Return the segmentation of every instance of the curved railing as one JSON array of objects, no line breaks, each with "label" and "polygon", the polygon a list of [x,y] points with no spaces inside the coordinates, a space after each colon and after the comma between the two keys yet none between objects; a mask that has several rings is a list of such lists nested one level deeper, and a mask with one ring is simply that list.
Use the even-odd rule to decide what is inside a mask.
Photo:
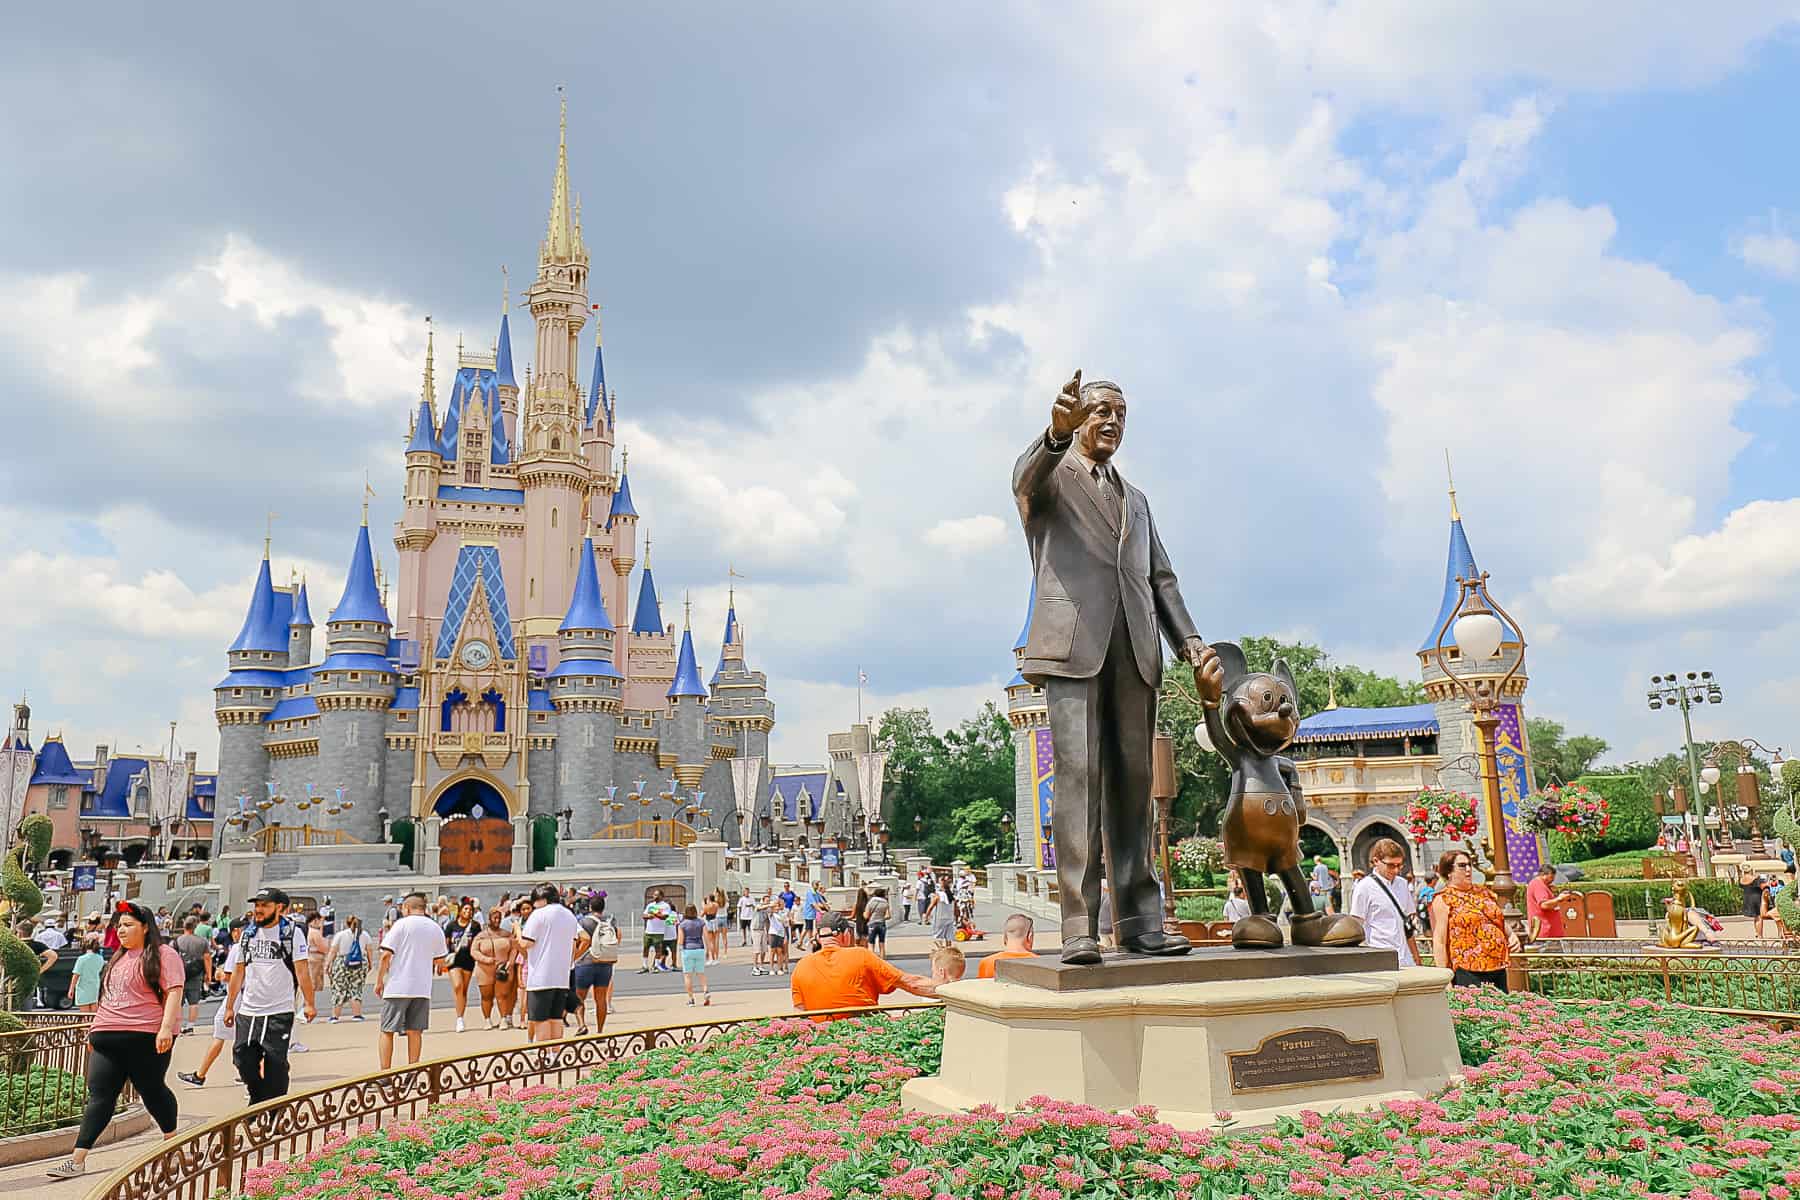
[{"label": "curved railing", "polygon": [[1607,954],[1526,953],[1514,956],[1512,966],[1522,971],[1529,991],[1558,998],[1621,1001],[1645,999],[1785,1022],[1800,1020],[1800,955],[1778,953],[1746,954],[1645,950],[1639,953]]},{"label": "curved railing", "polygon": [[[329,1138],[398,1117],[412,1119],[447,1098],[491,1094],[496,1088],[534,1084],[572,1085],[593,1068],[657,1049],[700,1045],[724,1033],[782,1018],[778,1015],[725,1019],[600,1034],[465,1056],[435,1059],[349,1079],[263,1103],[198,1127],[180,1137],[160,1143],[105,1180],[90,1196],[90,1200],[203,1200],[239,1194],[247,1171],[262,1164],[312,1152]],[[931,1001],[826,1011],[832,1015],[871,1015],[935,1007]]]},{"label": "curved railing", "polygon": [[[29,1022],[20,1030],[0,1033],[0,1074],[6,1078],[7,1093],[5,1107],[0,1110],[0,1139],[73,1126],[79,1121],[87,1096],[85,1083],[90,1015],[83,1013],[62,1013],[60,1022],[43,1019]],[[136,1101],[128,1087],[120,1107]],[[41,1018],[51,1014],[32,1014]]]}]

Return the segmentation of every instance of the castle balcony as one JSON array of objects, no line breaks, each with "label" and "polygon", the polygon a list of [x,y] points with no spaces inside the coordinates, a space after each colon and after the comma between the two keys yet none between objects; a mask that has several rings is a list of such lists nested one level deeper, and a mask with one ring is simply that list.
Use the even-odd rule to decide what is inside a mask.
[{"label": "castle balcony", "polygon": [[506,732],[453,731],[430,734],[429,750],[441,768],[448,771],[456,768],[465,756],[478,756],[487,770],[496,772],[505,765],[515,749],[514,734]]},{"label": "castle balcony", "polygon": [[1295,764],[1308,807],[1321,809],[1340,819],[1353,815],[1356,810],[1372,804],[1400,808],[1409,804],[1420,791],[1438,785],[1440,758],[1435,755],[1366,757],[1339,757],[1298,760]]}]

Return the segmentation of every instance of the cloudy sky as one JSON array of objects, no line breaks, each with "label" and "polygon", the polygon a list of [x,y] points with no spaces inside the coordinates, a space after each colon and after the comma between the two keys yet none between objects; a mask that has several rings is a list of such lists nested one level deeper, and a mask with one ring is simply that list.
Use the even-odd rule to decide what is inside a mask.
[{"label": "cloudy sky", "polygon": [[1121,380],[1133,404],[1122,471],[1147,491],[1202,633],[1305,636],[1347,660],[1411,676],[1440,592],[1447,531],[1446,447],[1477,557],[1532,639],[1530,707],[1637,756],[1671,748],[1680,722],[1643,704],[1652,672],[1711,668],[1728,705],[1700,712],[1697,732],[1800,744],[1800,405],[1800,162],[1786,129],[1800,54],[1795,3],[1415,5],[1398,0],[1294,0],[1275,4],[858,6],[370,6],[196,16],[102,4],[16,13],[0,53],[0,406],[0,687],[31,693],[38,735],[62,729],[77,749],[157,743],[172,719],[206,764],[217,754],[209,691],[242,617],[271,509],[277,573],[307,572],[320,620],[340,587],[369,471],[378,531],[392,523],[427,316],[485,346],[499,314],[502,263],[527,278],[543,228],[556,138],[556,83],[568,85],[570,154],[632,470],[666,601],[692,589],[702,657],[716,656],[728,562],[747,577],[737,601],[778,704],[777,759],[820,759],[823,733],[854,718],[857,666],[869,673],[866,707],[922,702],[949,720],[1000,694],[1026,598],[1029,568],[1007,487],[1010,467],[1073,368]]}]

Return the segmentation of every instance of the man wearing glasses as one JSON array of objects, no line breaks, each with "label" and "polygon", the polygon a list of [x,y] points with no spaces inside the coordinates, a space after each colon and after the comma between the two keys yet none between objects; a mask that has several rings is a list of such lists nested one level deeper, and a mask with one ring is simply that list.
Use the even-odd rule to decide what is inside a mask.
[{"label": "man wearing glasses", "polygon": [[1364,945],[1390,948],[1397,952],[1399,968],[1418,965],[1414,949],[1416,901],[1411,886],[1401,875],[1405,865],[1404,850],[1394,839],[1381,839],[1371,848],[1370,872],[1358,881],[1353,890],[1349,912],[1363,922],[1365,933]]}]

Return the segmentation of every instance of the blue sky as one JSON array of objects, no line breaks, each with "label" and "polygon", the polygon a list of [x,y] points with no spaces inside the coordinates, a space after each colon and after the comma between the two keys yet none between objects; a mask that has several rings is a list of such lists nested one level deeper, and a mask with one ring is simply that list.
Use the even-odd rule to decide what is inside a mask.
[{"label": "blue sky", "polygon": [[10,438],[0,452],[0,684],[31,693],[40,733],[64,729],[73,745],[154,743],[171,718],[206,762],[215,752],[208,690],[241,617],[271,508],[277,571],[303,570],[328,604],[347,561],[365,469],[379,490],[372,525],[391,522],[429,313],[445,340],[492,338],[504,262],[522,284],[541,232],[555,148],[556,83],[568,85],[570,152],[634,477],[666,602],[693,591],[702,655],[715,654],[729,562],[746,575],[739,607],[780,709],[776,757],[808,761],[854,713],[856,667],[870,674],[869,707],[923,702],[948,721],[1001,694],[1029,577],[1005,479],[1073,368],[1121,380],[1133,402],[1121,469],[1146,490],[1203,633],[1306,636],[1344,659],[1407,675],[1441,588],[1447,513],[1441,456],[1451,450],[1474,551],[1532,638],[1530,707],[1637,756],[1667,749],[1676,732],[1641,696],[1653,670],[1712,668],[1728,692],[1699,730],[1798,746],[1800,501],[1795,484],[1799,170],[1782,134],[1795,101],[1796,5],[1441,5],[1425,20],[1400,0],[1291,1],[1117,10],[1013,3],[956,13],[899,5],[457,10],[399,4],[337,17],[244,10],[223,21],[104,6],[27,15],[0,53],[0,157],[0,357]]}]

